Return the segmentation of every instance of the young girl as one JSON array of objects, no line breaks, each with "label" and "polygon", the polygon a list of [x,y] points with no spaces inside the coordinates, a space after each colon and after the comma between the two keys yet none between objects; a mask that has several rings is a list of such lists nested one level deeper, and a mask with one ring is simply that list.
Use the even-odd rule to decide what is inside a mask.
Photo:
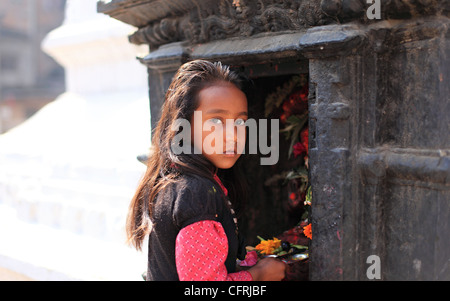
[{"label": "young girl", "polygon": [[[160,119],[153,133],[152,151],[149,157],[147,170],[130,205],[127,223],[127,233],[129,240],[137,249],[141,249],[144,238],[149,234],[149,244],[147,280],[280,280],[284,277],[285,263],[272,258],[265,258],[247,271],[236,272],[236,260],[245,258],[245,247],[238,228],[235,211],[244,195],[243,182],[236,171],[235,164],[241,153],[238,141],[245,140],[245,131],[237,131],[238,127],[243,126],[248,117],[247,100],[241,89],[239,77],[226,66],[201,60],[196,60],[185,64],[178,70],[167,92]],[[184,129],[176,126],[177,120],[187,119],[190,123],[192,142],[186,149],[185,141],[174,142],[174,137]],[[212,130],[222,129],[223,143],[206,143],[211,136]],[[191,150],[179,153],[173,151],[173,143],[181,144],[184,150]],[[230,132],[227,119],[233,121],[233,128]]]}]

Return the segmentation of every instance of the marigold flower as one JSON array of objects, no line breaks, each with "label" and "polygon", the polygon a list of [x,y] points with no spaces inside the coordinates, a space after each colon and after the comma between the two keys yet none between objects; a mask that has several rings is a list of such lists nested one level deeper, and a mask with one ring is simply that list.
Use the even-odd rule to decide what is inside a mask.
[{"label": "marigold flower", "polygon": [[303,233],[307,238],[312,239],[312,237],[311,224],[306,225],[308,226],[303,227],[303,231],[304,229]]},{"label": "marigold flower", "polygon": [[273,238],[273,240],[264,240],[254,248],[259,251],[260,251],[261,254],[269,255],[273,254],[273,251],[281,246],[281,240],[277,239],[278,238]]}]

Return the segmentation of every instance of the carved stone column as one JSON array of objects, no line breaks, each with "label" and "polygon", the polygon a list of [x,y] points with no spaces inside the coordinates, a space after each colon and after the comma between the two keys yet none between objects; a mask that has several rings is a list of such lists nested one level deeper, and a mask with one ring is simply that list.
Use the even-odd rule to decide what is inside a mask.
[{"label": "carved stone column", "polygon": [[312,28],[300,41],[303,52],[310,60],[310,71],[311,91],[315,94],[310,103],[310,155],[311,177],[313,192],[312,222],[313,236],[311,251],[311,279],[339,280],[344,278],[344,262],[347,258],[344,241],[348,237],[353,237],[352,233],[347,233],[346,218],[352,198],[352,180],[353,163],[351,157],[354,153],[356,120],[357,116],[358,92],[361,71],[361,46],[365,40],[363,32],[357,27],[349,25]]},{"label": "carved stone column", "polygon": [[380,280],[422,280],[449,279],[448,257],[445,253],[450,247],[448,236],[449,226],[449,131],[448,127],[449,89],[444,83],[449,74],[448,41],[448,18],[428,17],[414,20],[383,22],[368,26],[354,25],[333,25],[310,29],[300,41],[301,50],[310,60],[310,74],[314,95],[310,104],[310,152],[311,180],[313,184],[312,231],[310,278],[314,280],[367,280],[368,256],[375,255],[380,258]]}]

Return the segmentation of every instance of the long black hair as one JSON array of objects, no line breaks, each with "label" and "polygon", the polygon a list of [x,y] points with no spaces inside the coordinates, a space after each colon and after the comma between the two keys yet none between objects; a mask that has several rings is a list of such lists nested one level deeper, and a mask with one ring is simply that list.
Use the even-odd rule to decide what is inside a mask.
[{"label": "long black hair", "polygon": [[[216,170],[215,166],[201,154],[187,153],[175,154],[171,147],[173,139],[178,132],[171,129],[180,118],[190,121],[198,105],[198,95],[201,89],[225,82],[230,83],[242,90],[243,77],[236,72],[232,71],[229,67],[218,62],[213,63],[205,60],[194,60],[181,66],[175,75],[171,84],[165,96],[165,101],[162,108],[161,117],[153,132],[151,149],[147,163],[147,169],[130,204],[126,228],[128,240],[136,249],[140,250],[145,237],[151,230],[152,204],[158,193],[183,173],[195,175],[213,180],[213,175]],[[238,211],[246,197],[246,184],[239,170],[239,161],[230,169],[219,170],[217,174],[221,178],[229,193],[230,200]]]}]

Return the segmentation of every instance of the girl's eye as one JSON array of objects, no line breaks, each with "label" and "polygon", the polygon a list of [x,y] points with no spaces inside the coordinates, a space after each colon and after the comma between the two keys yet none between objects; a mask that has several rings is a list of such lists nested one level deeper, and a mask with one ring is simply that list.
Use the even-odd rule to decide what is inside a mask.
[{"label": "girl's eye", "polygon": [[222,122],[223,121],[218,118],[213,118],[209,120],[214,124],[221,124]]},{"label": "girl's eye", "polygon": [[245,120],[241,119],[237,119],[235,122],[236,127],[237,126],[241,126],[245,125]]}]

